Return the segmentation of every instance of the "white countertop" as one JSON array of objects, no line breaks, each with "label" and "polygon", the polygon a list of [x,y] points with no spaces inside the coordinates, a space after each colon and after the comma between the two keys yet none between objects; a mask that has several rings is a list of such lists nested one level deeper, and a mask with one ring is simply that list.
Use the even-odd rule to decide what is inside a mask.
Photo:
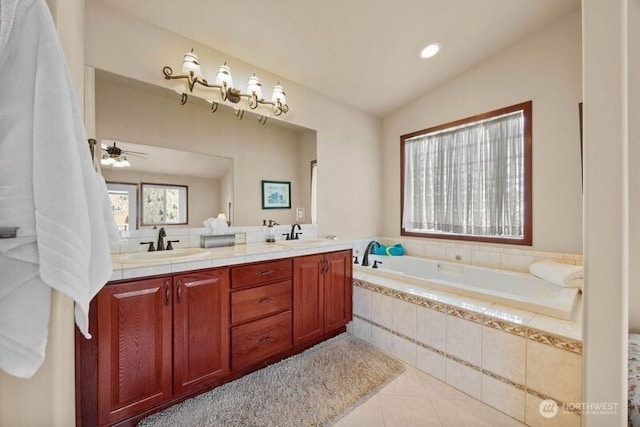
[{"label": "white countertop", "polygon": [[194,270],[263,261],[267,260],[294,257],[350,249],[352,248],[352,240],[327,240],[317,244],[298,247],[289,247],[271,243],[250,243],[233,246],[207,249],[196,255],[192,255],[184,259],[168,261],[164,260],[159,260],[131,263],[123,263],[117,262],[120,254],[112,254],[113,266],[113,272],[110,280],[112,281],[137,278],[156,275],[169,274]]}]

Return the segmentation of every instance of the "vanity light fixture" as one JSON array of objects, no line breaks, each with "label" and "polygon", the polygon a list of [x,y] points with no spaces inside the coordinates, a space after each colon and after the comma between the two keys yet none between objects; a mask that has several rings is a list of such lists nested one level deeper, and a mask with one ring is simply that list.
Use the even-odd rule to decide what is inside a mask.
[{"label": "vanity light fixture", "polygon": [[[163,67],[164,78],[168,80],[175,79],[186,79],[189,92],[192,93],[196,84],[209,88],[217,89],[220,101],[228,101],[234,104],[239,104],[242,99],[246,99],[248,108],[254,110],[261,106],[269,106],[273,115],[278,116],[289,111],[284,90],[278,81],[273,90],[271,100],[263,99],[262,86],[258,78],[255,74],[249,77],[246,93],[241,91],[233,86],[233,81],[230,68],[226,63],[218,67],[214,84],[201,77],[200,61],[191,48],[191,51],[185,54],[183,59],[182,74],[174,76],[172,68],[168,66]],[[240,120],[244,114],[244,109],[237,107],[234,112]],[[209,100],[212,105],[211,109],[214,113],[218,107],[218,102],[214,100]],[[183,92],[181,102],[183,106],[188,100],[187,93]],[[261,124],[266,123],[267,115],[261,115],[258,119]]]}]

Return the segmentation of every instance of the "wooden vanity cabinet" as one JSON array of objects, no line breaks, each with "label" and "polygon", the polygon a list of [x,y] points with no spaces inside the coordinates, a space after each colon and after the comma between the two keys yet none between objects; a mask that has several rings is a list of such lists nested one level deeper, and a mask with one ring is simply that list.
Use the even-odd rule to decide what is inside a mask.
[{"label": "wooden vanity cabinet", "polygon": [[98,323],[98,417],[100,425],[107,425],[131,417],[192,389],[201,388],[229,374],[228,296],[229,292],[229,270],[225,268],[155,279],[141,280],[107,286],[97,296]]},{"label": "wooden vanity cabinet", "polygon": [[299,257],[294,259],[294,271],[293,294],[294,305],[293,334],[294,344],[301,344],[317,338],[328,332],[344,327],[352,318],[352,279],[351,250]]},{"label": "wooden vanity cabinet", "polygon": [[351,250],[274,260],[112,283],[104,287],[92,301],[90,331],[95,339],[87,340],[76,332],[76,401],[78,426],[133,426],[144,417],[200,393],[299,352],[344,331],[347,323],[351,318]]}]

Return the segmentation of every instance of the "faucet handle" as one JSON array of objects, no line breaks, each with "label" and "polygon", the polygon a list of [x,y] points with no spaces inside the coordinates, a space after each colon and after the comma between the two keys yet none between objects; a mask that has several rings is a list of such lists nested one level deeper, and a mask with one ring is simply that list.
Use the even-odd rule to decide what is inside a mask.
[{"label": "faucet handle", "polygon": [[169,240],[167,243],[166,250],[172,250],[174,249],[172,245],[172,243],[177,243],[180,241],[178,240]]},{"label": "faucet handle", "polygon": [[141,242],[140,244],[142,245],[149,244],[148,250],[146,251],[151,252],[155,251],[154,242]]},{"label": "faucet handle", "polygon": [[378,269],[378,264],[383,264],[383,262],[382,261],[374,260],[374,264],[373,264],[372,268],[377,269]]},{"label": "faucet handle", "polygon": [[293,239],[297,240],[298,238],[299,240],[299,235],[304,233],[300,232],[295,232]]},{"label": "faucet handle", "polygon": [[291,236],[287,233],[283,233],[282,236],[284,236],[286,240],[290,240],[291,238]]},{"label": "faucet handle", "polygon": [[353,256],[354,260],[353,264],[359,264],[358,257],[359,256]]}]

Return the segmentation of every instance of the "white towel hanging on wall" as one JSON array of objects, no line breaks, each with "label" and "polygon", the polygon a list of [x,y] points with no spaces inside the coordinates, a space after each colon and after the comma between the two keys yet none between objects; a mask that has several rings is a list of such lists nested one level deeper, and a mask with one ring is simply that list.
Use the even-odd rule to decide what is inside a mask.
[{"label": "white towel hanging on wall", "polygon": [[110,278],[111,270],[109,242],[118,240],[104,181],[93,169],[82,120],[61,45],[48,8],[43,0],[0,0],[0,73],[7,78],[0,79],[0,198],[0,226],[20,226],[18,239],[0,239],[0,368],[13,375],[26,378],[32,376],[42,363],[47,340],[51,289],[57,289],[75,300],[75,320],[82,333],[88,336],[88,310],[90,300]]}]

